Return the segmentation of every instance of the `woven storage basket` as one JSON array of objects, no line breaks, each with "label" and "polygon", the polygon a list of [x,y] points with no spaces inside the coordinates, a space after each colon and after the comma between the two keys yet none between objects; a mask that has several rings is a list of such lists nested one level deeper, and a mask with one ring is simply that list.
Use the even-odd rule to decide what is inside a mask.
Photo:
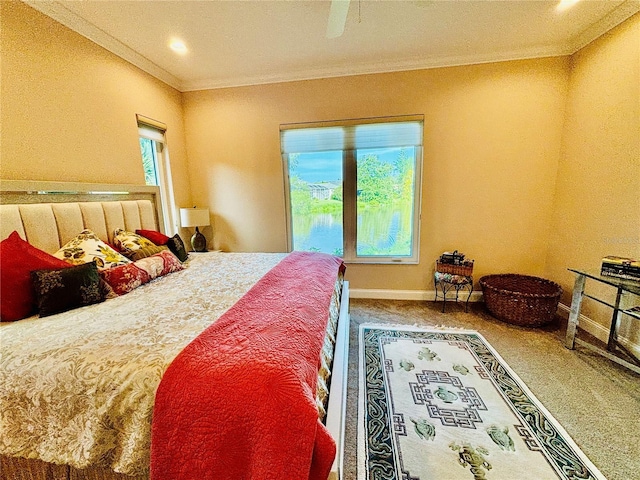
[{"label": "woven storage basket", "polygon": [[436,271],[442,273],[447,273],[455,275],[470,276],[473,274],[473,264],[469,265],[459,265],[442,263],[436,260]]},{"label": "woven storage basket", "polygon": [[486,275],[479,280],[483,293],[485,304],[490,313],[497,318],[505,322],[521,326],[535,327],[545,325],[554,319],[560,297],[562,293],[562,288],[554,282],[538,277],[515,274]]}]

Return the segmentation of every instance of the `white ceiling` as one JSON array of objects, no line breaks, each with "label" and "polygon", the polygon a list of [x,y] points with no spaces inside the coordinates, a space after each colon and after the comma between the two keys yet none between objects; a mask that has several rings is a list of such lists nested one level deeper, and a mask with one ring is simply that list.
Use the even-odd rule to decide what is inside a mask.
[{"label": "white ceiling", "polygon": [[[556,10],[558,0],[482,1],[446,0],[351,0],[343,36],[333,39],[325,37],[330,6],[330,0],[168,1],[62,0],[50,1],[24,0],[30,5],[181,91],[379,72],[384,72],[571,54],[640,10],[640,0],[583,0],[563,13]],[[169,49],[168,43],[174,37],[182,38],[190,51],[182,57]]]}]

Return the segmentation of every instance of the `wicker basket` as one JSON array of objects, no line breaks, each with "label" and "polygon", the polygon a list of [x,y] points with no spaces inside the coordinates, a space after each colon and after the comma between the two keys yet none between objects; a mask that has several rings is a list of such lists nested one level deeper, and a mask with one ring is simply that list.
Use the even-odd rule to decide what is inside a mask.
[{"label": "wicker basket", "polygon": [[479,280],[483,293],[485,304],[490,313],[497,318],[505,322],[521,326],[535,327],[545,325],[554,319],[560,297],[562,293],[562,288],[554,282],[538,277],[514,274],[486,275]]},{"label": "wicker basket", "polygon": [[473,272],[473,264],[469,265],[459,265],[443,263],[436,261],[436,272],[454,274],[452,275],[471,276]]}]

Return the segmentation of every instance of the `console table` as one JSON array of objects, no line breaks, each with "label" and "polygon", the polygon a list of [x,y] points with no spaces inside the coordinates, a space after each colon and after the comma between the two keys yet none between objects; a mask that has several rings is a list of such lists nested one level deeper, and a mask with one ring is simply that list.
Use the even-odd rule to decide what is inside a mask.
[{"label": "console table", "polygon": [[[566,333],[565,344],[566,348],[573,349],[576,343],[596,352],[640,374],[640,360],[618,342],[617,333],[618,325],[624,316],[640,321],[640,311],[634,308],[626,308],[620,304],[624,295],[632,295],[640,297],[640,282],[600,275],[598,271],[570,269],[568,270],[576,274],[572,298],[571,309]],[[613,309],[613,311],[606,350],[600,348],[576,338],[576,334],[582,301],[584,296]],[[585,293],[585,286],[587,279],[599,282],[616,288],[615,304],[611,305],[603,300]],[[614,353],[622,352],[624,359]]]}]

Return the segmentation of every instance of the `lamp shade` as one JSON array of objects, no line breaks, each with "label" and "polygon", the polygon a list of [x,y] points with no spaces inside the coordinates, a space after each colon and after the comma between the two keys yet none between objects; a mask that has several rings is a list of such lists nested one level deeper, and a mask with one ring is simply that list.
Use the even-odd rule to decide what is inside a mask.
[{"label": "lamp shade", "polygon": [[210,216],[208,208],[197,208],[181,208],[180,211],[181,227],[191,227],[206,226],[210,225]]}]

